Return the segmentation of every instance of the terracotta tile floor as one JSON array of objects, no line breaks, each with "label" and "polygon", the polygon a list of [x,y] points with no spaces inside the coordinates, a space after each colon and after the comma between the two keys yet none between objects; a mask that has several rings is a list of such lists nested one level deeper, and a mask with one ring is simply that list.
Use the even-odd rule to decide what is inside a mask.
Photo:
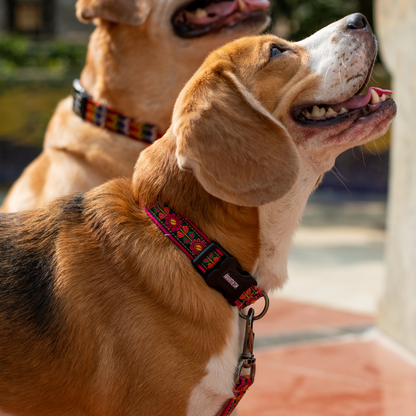
[{"label": "terracotta tile floor", "polygon": [[[317,330],[325,328],[333,328],[359,326],[370,325],[374,323],[374,318],[369,315],[346,312],[316,305],[290,301],[282,299],[274,298],[270,302],[270,307],[264,318],[255,322],[255,332],[257,337],[270,334],[285,333],[299,331]],[[261,308],[256,304],[256,310]]]},{"label": "terracotta tile floor", "polygon": [[[288,343],[255,350],[257,361],[256,381],[244,398],[238,408],[238,416],[416,416],[416,367],[398,352],[384,346],[380,336],[369,336],[368,333],[339,337],[329,337],[316,341]],[[266,336],[293,333],[304,334],[325,328],[350,328],[371,325],[373,320],[370,316],[353,314],[310,305],[280,300],[272,305],[268,315],[262,320],[255,322],[255,330],[258,342]]]}]

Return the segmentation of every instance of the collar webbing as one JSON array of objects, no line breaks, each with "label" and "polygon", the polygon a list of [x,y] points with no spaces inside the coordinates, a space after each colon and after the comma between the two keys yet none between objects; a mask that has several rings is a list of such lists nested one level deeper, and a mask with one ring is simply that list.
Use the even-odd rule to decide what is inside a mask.
[{"label": "collar webbing", "polygon": [[93,100],[86,92],[80,83],[76,78],[73,83],[73,111],[84,120],[103,128],[126,136],[139,141],[149,144],[153,143],[162,136],[155,125],[139,123],[132,119],[124,116],[116,110],[107,107],[103,104]]},{"label": "collar webbing", "polygon": [[262,292],[258,289],[256,280],[248,273],[243,270],[235,258],[228,254],[224,249],[204,235],[193,223],[176,212],[166,204],[157,202],[146,206],[142,205],[144,210],[166,236],[170,239],[190,258],[195,269],[204,279],[208,285],[221,292],[228,302],[232,305],[242,309],[250,305],[263,296]]}]

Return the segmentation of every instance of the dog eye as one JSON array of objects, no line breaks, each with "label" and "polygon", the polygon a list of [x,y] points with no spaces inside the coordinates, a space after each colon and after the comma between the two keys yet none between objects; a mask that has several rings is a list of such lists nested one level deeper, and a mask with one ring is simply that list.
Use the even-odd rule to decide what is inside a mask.
[{"label": "dog eye", "polygon": [[271,46],[270,59],[271,59],[283,53],[283,52],[278,46],[274,45]]}]

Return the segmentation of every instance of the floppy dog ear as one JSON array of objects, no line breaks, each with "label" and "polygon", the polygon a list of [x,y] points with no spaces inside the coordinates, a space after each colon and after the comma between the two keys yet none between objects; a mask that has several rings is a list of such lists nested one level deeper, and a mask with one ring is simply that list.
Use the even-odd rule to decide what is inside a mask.
[{"label": "floppy dog ear", "polygon": [[195,77],[182,92],[175,107],[172,126],[177,145],[176,155],[180,169],[191,170],[207,192],[225,201],[244,206],[258,206],[278,199],[288,192],[295,182],[299,168],[299,159],[296,147],[284,126],[275,119],[252,95],[230,71],[211,70]]},{"label": "floppy dog ear", "polygon": [[143,23],[148,16],[151,8],[150,0],[78,0],[76,4],[76,15],[80,21],[87,22],[95,18],[99,18],[117,23],[121,23],[131,25],[139,25]]}]

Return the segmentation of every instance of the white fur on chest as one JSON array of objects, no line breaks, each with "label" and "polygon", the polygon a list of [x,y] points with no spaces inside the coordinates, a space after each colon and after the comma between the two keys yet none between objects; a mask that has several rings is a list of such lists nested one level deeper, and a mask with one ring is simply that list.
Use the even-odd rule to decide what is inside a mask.
[{"label": "white fur on chest", "polygon": [[233,308],[234,312],[233,320],[230,324],[229,336],[225,348],[216,355],[211,358],[206,367],[206,374],[192,392],[188,404],[187,416],[216,416],[224,406],[227,401],[233,396],[233,390],[235,382],[235,375],[238,363],[238,359],[241,353],[242,345],[242,326],[243,320],[239,317],[237,308]]}]

